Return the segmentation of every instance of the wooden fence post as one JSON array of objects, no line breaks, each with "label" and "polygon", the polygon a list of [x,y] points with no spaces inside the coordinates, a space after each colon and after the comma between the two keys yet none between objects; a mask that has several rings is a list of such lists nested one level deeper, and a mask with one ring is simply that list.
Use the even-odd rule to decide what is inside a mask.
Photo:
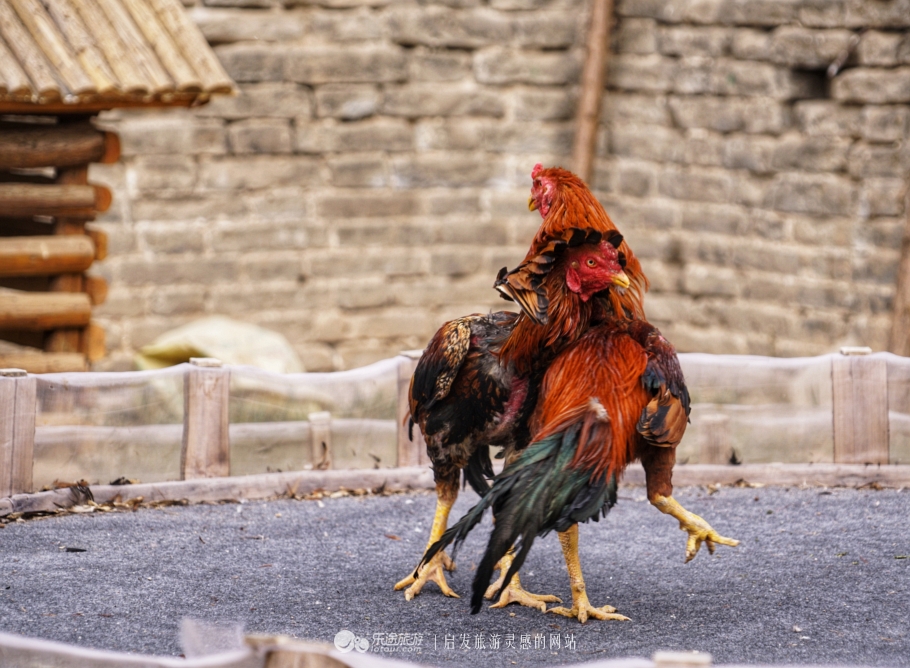
[{"label": "wooden fence post", "polygon": [[0,369],[0,499],[15,494],[32,492],[36,405],[36,380],[34,376],[29,377],[25,371],[20,369]]},{"label": "wooden fence post", "polygon": [[210,358],[191,358],[189,368],[184,377],[184,424],[181,457],[181,480],[211,477],[225,477],[230,475],[230,453],[228,408],[230,371],[222,367],[221,361]]},{"label": "wooden fence post", "polygon": [[697,419],[699,430],[699,464],[730,464],[732,447],[729,416],[722,413],[701,414]]},{"label": "wooden fence post", "polygon": [[413,440],[409,436],[409,421],[410,411],[408,398],[411,378],[418,361],[423,352],[422,350],[402,351],[398,358],[399,364],[398,389],[397,431],[398,435],[398,467],[425,465],[429,465],[429,459],[426,454],[426,444],[418,426],[414,425],[411,433]]},{"label": "wooden fence post", "polygon": [[833,420],[834,440],[834,462],[854,464],[887,464],[889,460],[889,439],[887,369],[885,359],[869,357],[870,348],[841,348],[841,355],[832,359]]},{"label": "wooden fence post", "polygon": [[311,437],[313,468],[323,470],[332,468],[331,416],[331,412],[325,411],[311,413],[308,415]]}]

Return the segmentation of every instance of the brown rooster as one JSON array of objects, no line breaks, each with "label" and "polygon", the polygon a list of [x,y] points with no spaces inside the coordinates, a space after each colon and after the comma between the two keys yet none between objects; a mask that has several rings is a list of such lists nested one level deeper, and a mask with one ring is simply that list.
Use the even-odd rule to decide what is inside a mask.
[{"label": "brown rooster", "polygon": [[558,531],[570,579],[573,602],[572,608],[554,608],[549,611],[585,621],[589,618],[627,620],[610,606],[595,608],[588,601],[578,556],[578,523],[600,518],[615,504],[618,480],[629,463],[640,458],[646,472],[648,498],[658,509],[676,518],[688,536],[686,561],[692,559],[704,542],[712,553],[716,544],[737,545],[737,541],[718,535],[704,519],[683,509],[673,498],[671,478],[676,448],[688,423],[689,397],[675,351],[658,330],[643,320],[612,318],[590,330],[552,362],[541,384],[538,403],[531,420],[533,443],[515,457],[495,480],[488,494],[425,553],[424,562],[454,541],[457,547],[490,506],[494,510],[495,526],[473,582],[472,613],[478,613],[496,563],[515,545],[515,557],[501,580],[507,582],[519,570],[536,537]]},{"label": "brown rooster", "polygon": [[[615,231],[605,242],[600,231],[567,229],[540,249],[539,258],[545,258],[549,269],[536,288],[547,300],[550,315],[542,326],[525,315],[504,312],[469,316],[446,323],[430,341],[416,368],[410,387],[411,416],[424,434],[436,481],[437,505],[428,546],[436,542],[446,529],[448,514],[458,494],[459,471],[464,470],[465,479],[481,496],[489,489],[485,477],[492,477],[488,445],[505,446],[507,459],[530,441],[528,421],[537,400],[539,383],[549,363],[561,349],[578,339],[603,312],[595,296],[615,287],[628,288],[630,280],[622,270],[618,249],[623,239]],[[409,601],[429,581],[436,582],[446,596],[457,596],[446,583],[443,568],[451,568],[451,563],[441,551],[396,585]],[[508,586],[496,606],[517,602],[541,609],[556,597],[539,597],[523,591],[517,577]],[[503,350],[510,349],[509,360],[503,360]],[[501,564],[507,571],[510,559]]]}]

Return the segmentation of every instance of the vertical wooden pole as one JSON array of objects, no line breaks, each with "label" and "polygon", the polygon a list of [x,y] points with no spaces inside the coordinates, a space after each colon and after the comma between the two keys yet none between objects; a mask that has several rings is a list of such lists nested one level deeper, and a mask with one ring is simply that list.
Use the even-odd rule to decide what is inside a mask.
[{"label": "vertical wooden pole", "polygon": [[[60,328],[48,333],[45,342],[45,350],[51,352],[82,352],[82,338],[83,328]],[[55,292],[83,292],[83,276],[80,272],[56,275],[50,281],[49,290]],[[88,165],[59,169],[56,182],[63,185],[86,185],[88,181]],[[85,219],[77,218],[59,218],[55,221],[54,232],[59,235],[80,235],[85,233]]]},{"label": "vertical wooden pole", "polygon": [[832,364],[834,463],[866,464],[887,464],[889,460],[889,434],[887,380],[887,369],[885,359],[868,356],[869,349],[845,349],[840,356],[833,358]]},{"label": "vertical wooden pole", "polygon": [[586,47],[586,55],[581,78],[581,88],[576,117],[576,131],[573,145],[572,162],[575,173],[585,182],[590,183],[600,117],[602,99],[604,91],[609,52],[609,37],[613,12],[613,0],[591,0],[591,15]]},{"label": "vertical wooden pole", "polygon": [[189,368],[184,378],[184,424],[181,457],[181,480],[210,477],[225,477],[230,475],[229,419],[228,414],[230,373],[219,360],[208,358],[191,358]]},{"label": "vertical wooden pole", "polygon": [[0,369],[0,499],[14,494],[31,492],[33,484],[33,466],[36,406],[36,379],[20,369]]},{"label": "vertical wooden pole", "polygon": [[327,411],[309,413],[308,418],[310,426],[313,468],[323,470],[332,468],[331,418],[331,413]]},{"label": "vertical wooden pole", "polygon": [[414,425],[410,431],[413,438],[409,437],[409,419],[410,415],[409,398],[410,381],[419,359],[423,351],[404,351],[398,357],[399,362],[397,427],[398,437],[398,466],[402,467],[428,464],[429,460],[426,454],[426,445],[418,426]]},{"label": "vertical wooden pole", "polygon": [[729,420],[727,415],[720,413],[700,415],[697,419],[699,430],[699,464],[730,464],[732,449]]},{"label": "vertical wooden pole", "polygon": [[910,356],[910,188],[906,188],[904,208],[905,225],[901,248],[900,261],[898,267],[896,289],[893,305],[892,327],[890,332],[889,349],[892,353],[903,356]]}]

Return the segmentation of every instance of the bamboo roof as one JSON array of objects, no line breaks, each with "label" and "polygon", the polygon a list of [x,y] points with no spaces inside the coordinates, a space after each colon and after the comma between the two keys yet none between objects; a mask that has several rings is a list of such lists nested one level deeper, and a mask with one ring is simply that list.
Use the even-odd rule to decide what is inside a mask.
[{"label": "bamboo roof", "polygon": [[178,105],[185,106],[205,102],[213,94],[234,92],[234,85],[196,25],[188,17],[180,0],[0,0],[0,113],[85,112],[117,107]]}]

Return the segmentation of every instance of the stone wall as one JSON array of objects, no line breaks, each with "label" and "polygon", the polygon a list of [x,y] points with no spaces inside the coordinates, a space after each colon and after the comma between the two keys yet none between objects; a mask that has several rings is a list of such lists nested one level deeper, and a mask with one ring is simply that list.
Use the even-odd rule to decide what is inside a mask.
[{"label": "stone wall", "polygon": [[[100,266],[112,285],[108,302],[99,310],[111,353],[103,368],[124,368],[133,351],[166,330],[205,314],[220,313],[284,332],[311,371],[354,367],[423,344],[446,318],[506,306],[490,288],[497,269],[520,261],[540,218],[525,209],[533,163],[568,165],[588,3],[584,0],[316,0],[209,0],[190,9],[242,92],[192,111],[108,115],[104,122],[120,132],[125,151],[121,164],[92,174],[115,187],[115,209],[101,221],[111,240],[111,257]],[[613,52],[593,187],[638,254],[652,282],[646,312],[682,350],[791,356],[828,352],[845,343],[886,348],[910,169],[910,0],[617,0]],[[830,81],[824,72],[833,61],[847,57],[840,72]]]}]

